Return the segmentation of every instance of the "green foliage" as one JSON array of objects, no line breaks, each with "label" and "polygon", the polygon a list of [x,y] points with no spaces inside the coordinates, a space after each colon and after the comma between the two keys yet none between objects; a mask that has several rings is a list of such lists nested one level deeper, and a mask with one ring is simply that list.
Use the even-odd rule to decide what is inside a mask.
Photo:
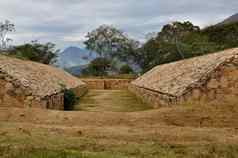
[{"label": "green foliage", "polygon": [[53,63],[55,58],[57,57],[57,52],[60,50],[55,50],[55,44],[51,43],[42,44],[37,42],[38,41],[32,41],[32,43],[25,44],[23,45],[17,46],[12,50],[8,53],[9,55],[14,56],[18,58],[29,60],[42,63],[45,64],[49,64]]},{"label": "green foliage", "polygon": [[206,145],[192,145],[188,146],[182,145],[162,145],[153,142],[152,145],[145,144],[141,145],[134,144],[130,145],[127,144],[123,146],[118,147],[116,149],[112,149],[113,147],[102,148],[103,147],[98,148],[92,147],[93,151],[67,150],[68,149],[54,150],[45,148],[37,149],[32,148],[30,149],[9,149],[0,147],[0,157],[3,158],[127,158],[131,157],[144,158],[146,157],[151,158],[238,158],[238,149],[237,145],[212,145],[214,144]]},{"label": "green foliage", "polygon": [[120,69],[120,74],[132,74],[135,72],[133,70],[130,66],[126,64],[127,65],[123,65]]},{"label": "green foliage", "polygon": [[75,103],[76,105],[79,99],[76,94],[75,94],[73,90],[65,90],[64,93],[64,109],[65,111],[69,111],[74,110]]},{"label": "green foliage", "polygon": [[[130,38],[120,30],[112,26],[105,25],[101,25],[101,26],[91,32],[89,32],[87,36],[86,35],[87,41],[86,40],[85,43],[87,49],[97,52],[101,58],[105,58],[111,61],[113,69],[114,67],[117,72],[120,68],[117,66],[122,62],[131,63],[129,62],[134,62],[134,58],[136,55],[136,50],[139,46],[139,42],[136,41]],[[93,68],[93,70],[89,70],[90,72],[94,70]]]},{"label": "green foliage", "polygon": [[81,75],[92,76],[106,76],[107,74],[108,69],[111,67],[111,63],[108,59],[100,57],[95,59],[88,65],[88,67],[84,69],[83,69],[81,73],[83,74]]},{"label": "green foliage", "polygon": [[238,46],[238,22],[234,23],[233,23],[221,25],[216,25],[208,27],[203,30],[202,29],[202,33],[208,35],[209,41],[213,42],[220,46],[219,50],[220,49],[225,49],[229,48],[236,47]]},{"label": "green foliage", "polygon": [[218,25],[209,27],[202,30],[197,26],[195,26],[190,22],[185,22],[183,23],[179,22],[175,22],[164,26],[161,32],[158,33],[157,37],[153,38],[149,40],[138,50],[139,54],[136,59],[136,62],[140,65],[144,72],[145,72],[158,65],[180,60],[193,57],[215,52],[221,50],[238,46],[238,23],[229,24],[225,25]]}]

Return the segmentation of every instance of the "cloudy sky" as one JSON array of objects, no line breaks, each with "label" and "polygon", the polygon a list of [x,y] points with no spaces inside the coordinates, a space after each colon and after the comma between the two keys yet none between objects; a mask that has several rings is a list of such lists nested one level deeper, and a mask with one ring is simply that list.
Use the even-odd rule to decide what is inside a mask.
[{"label": "cloudy sky", "polygon": [[172,21],[179,20],[181,21],[188,20],[192,21],[193,23],[202,27],[216,23],[233,14],[238,12],[238,0],[232,0],[167,0],[0,0],[0,21],[7,19],[13,22],[16,26],[16,32],[10,35],[14,40],[14,44],[19,44],[33,40],[38,40],[42,42],[46,42],[50,41],[56,43],[59,49],[71,45],[77,45],[81,46],[86,33],[102,24],[111,24],[119,28],[135,39],[143,41],[147,33],[152,32],[158,32],[164,24]]}]

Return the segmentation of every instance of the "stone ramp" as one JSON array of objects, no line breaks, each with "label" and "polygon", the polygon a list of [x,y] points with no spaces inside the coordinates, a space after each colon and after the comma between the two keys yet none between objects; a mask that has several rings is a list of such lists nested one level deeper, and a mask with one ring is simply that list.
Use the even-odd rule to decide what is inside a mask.
[{"label": "stone ramp", "polygon": [[134,95],[127,90],[93,90],[91,89],[85,96],[81,98],[79,103],[76,107],[76,110],[89,111],[102,111],[121,112],[126,112],[141,111],[150,109],[150,106],[149,106],[145,104]]}]

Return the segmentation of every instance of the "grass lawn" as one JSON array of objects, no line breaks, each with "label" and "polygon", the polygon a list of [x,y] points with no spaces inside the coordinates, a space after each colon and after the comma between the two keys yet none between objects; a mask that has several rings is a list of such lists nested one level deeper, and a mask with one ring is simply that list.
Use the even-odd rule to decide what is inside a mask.
[{"label": "grass lawn", "polygon": [[141,111],[151,109],[151,107],[150,106],[145,104],[139,99],[134,95],[127,90],[89,90],[89,91],[85,96],[81,98],[79,103],[75,108],[76,110],[89,111],[103,111],[122,112],[128,112]]}]

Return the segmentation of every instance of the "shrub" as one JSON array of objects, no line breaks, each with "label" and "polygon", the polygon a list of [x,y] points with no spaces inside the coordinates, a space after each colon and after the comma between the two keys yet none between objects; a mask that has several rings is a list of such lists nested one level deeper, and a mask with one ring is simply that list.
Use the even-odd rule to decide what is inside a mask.
[{"label": "shrub", "polygon": [[111,63],[108,59],[104,58],[100,58],[102,57],[98,58],[97,58],[92,61],[91,62],[88,66],[87,68],[83,69],[81,73],[83,74],[81,75],[94,76],[106,76],[107,74],[108,69],[111,67]]},{"label": "shrub", "polygon": [[133,74],[134,73],[132,68],[128,65],[123,65],[120,69],[120,74]]},{"label": "shrub", "polygon": [[64,109],[65,111],[69,111],[74,110],[74,105],[77,104],[77,103],[79,99],[76,94],[75,94],[73,90],[65,90],[64,95]]}]

